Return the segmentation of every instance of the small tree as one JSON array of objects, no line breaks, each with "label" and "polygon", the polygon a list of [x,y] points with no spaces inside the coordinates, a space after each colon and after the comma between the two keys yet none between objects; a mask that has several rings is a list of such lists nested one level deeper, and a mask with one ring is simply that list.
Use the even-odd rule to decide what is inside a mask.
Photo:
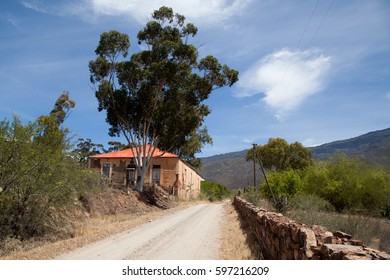
[{"label": "small tree", "polygon": [[[197,34],[197,28],[191,23],[185,24],[185,16],[173,13],[171,8],[163,7],[152,14],[152,18],[138,34],[138,43],[143,50],[134,54],[126,61],[130,44],[129,37],[116,31],[104,32],[101,36],[96,52],[97,58],[89,63],[92,83],[97,84],[96,97],[99,103],[99,111],[105,110],[107,115],[106,121],[110,124],[109,135],[114,136],[123,135],[129,143],[135,143],[134,150],[138,156],[136,160],[138,177],[137,184],[137,190],[142,192],[144,175],[149,167],[152,155],[156,147],[166,151],[182,151],[188,141],[192,141],[197,134],[205,118],[210,112],[209,107],[203,103],[214,89],[233,85],[238,79],[238,72],[225,65],[221,65],[215,57],[209,55],[198,61],[198,52],[195,46],[188,44],[189,39]],[[199,137],[201,145],[210,141],[201,141],[206,138]],[[195,149],[190,149],[190,154],[199,150],[199,146]]]}]

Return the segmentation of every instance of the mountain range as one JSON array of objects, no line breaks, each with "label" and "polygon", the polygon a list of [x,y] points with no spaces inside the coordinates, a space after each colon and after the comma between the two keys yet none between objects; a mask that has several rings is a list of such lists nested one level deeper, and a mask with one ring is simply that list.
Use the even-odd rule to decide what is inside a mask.
[{"label": "mountain range", "polygon": [[[342,153],[352,157],[357,157],[370,164],[379,165],[390,169],[390,128],[375,131],[353,138],[331,142],[314,147],[310,147],[313,152],[313,156],[314,160],[326,160],[331,156],[338,153]],[[247,162],[245,159],[247,150],[234,152],[202,158],[202,166],[200,172],[204,179],[217,182],[231,188],[236,188],[253,185],[253,162]],[[256,174],[257,179],[262,177],[257,167]]]}]

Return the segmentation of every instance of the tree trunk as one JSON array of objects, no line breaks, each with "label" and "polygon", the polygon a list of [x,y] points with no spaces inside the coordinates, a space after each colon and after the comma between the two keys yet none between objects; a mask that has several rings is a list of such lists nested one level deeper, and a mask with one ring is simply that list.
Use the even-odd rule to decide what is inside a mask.
[{"label": "tree trunk", "polygon": [[143,178],[144,177],[138,176],[136,184],[136,190],[139,192],[143,192]]},{"label": "tree trunk", "polygon": [[154,149],[151,149],[147,151],[146,152],[145,145],[141,146],[139,146],[139,150],[136,150],[137,154],[138,154],[136,158],[137,166],[137,173],[136,190],[139,192],[143,192],[144,188],[144,183],[145,175],[150,166]]},{"label": "tree trunk", "polygon": [[150,164],[150,162],[143,162],[142,166],[140,166],[137,168],[138,174],[136,184],[136,190],[139,192],[143,192],[144,188],[144,184],[145,176]]},{"label": "tree trunk", "polygon": [[145,168],[141,167],[139,167],[138,170],[138,174],[136,184],[136,190],[139,192],[143,192],[144,180],[146,171]]}]

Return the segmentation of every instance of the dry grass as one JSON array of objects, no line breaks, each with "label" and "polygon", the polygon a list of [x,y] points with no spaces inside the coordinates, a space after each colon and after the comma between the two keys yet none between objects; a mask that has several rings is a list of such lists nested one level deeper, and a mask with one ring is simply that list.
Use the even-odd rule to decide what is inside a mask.
[{"label": "dry grass", "polygon": [[356,239],[361,239],[365,245],[372,248],[390,253],[390,221],[386,219],[359,215],[332,213],[321,212],[313,211],[291,210],[286,215],[299,222],[304,223],[310,226],[319,225],[326,227],[330,231],[335,231],[340,230],[349,233]]},{"label": "dry grass", "polygon": [[91,217],[75,224],[76,229],[73,238],[66,239],[53,242],[50,240],[31,240],[25,243],[15,239],[8,239],[5,243],[3,250],[1,259],[16,260],[39,260],[52,259],[60,255],[93,242],[101,240],[111,235],[125,231],[152,220],[158,219],[166,215],[168,215],[197,203],[198,202],[182,203],[174,208],[166,210],[161,210],[157,208],[152,209],[148,212],[140,213],[132,213],[128,214],[120,213],[113,215],[106,215]]},{"label": "dry grass", "polygon": [[242,231],[241,225],[238,214],[230,202],[224,204],[225,218],[221,223],[221,239],[219,253],[219,259],[224,260],[246,260],[255,259],[247,243],[248,236]]},{"label": "dry grass", "polygon": [[[291,209],[284,214],[288,217],[298,222],[303,223],[309,226],[318,225],[325,227],[330,231],[342,231],[352,235],[355,239],[359,239],[363,241],[365,245],[371,248],[383,251],[390,254],[390,220],[382,218],[352,214],[342,214],[334,212],[318,212],[318,206],[313,201],[308,203],[312,203],[310,210]],[[248,192],[243,194],[243,197],[247,200],[262,208],[269,210],[267,211],[277,212],[269,201],[259,198],[255,192]],[[244,230],[246,226],[243,224]],[[250,239],[248,244],[251,244]]]}]

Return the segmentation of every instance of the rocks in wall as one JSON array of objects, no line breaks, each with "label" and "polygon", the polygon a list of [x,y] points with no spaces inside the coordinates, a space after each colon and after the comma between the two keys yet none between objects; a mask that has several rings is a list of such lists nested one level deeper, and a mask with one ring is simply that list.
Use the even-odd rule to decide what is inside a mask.
[{"label": "rocks in wall", "polygon": [[242,219],[256,238],[257,246],[260,251],[256,254],[266,259],[297,260],[340,260],[344,259],[348,260],[361,259],[375,259],[390,260],[390,255],[380,251],[365,247],[362,241],[353,239],[351,235],[338,231],[333,233],[320,226],[309,227],[305,225],[292,220],[279,213],[271,212],[257,207],[237,195],[234,199],[234,205]]}]

